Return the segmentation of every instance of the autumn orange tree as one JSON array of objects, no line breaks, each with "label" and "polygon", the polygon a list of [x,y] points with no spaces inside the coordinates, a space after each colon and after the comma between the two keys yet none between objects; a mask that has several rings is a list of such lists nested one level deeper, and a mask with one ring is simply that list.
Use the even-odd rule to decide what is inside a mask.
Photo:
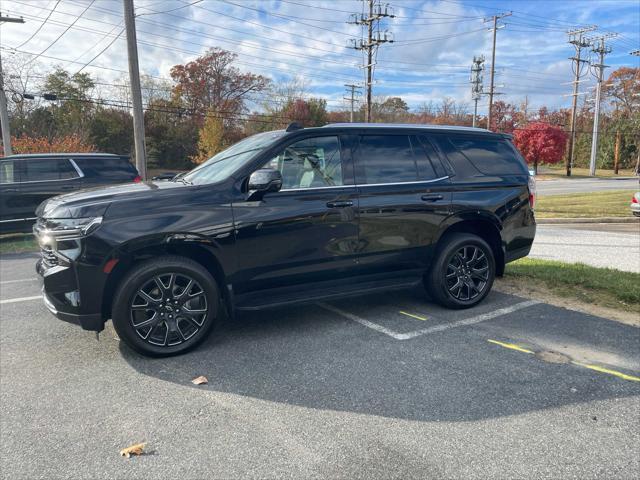
[{"label": "autumn orange tree", "polygon": [[50,139],[43,137],[31,137],[27,135],[23,135],[19,137],[12,137],[11,142],[13,152],[17,154],[38,153],[63,153],[70,152],[79,153],[96,151],[96,147],[82,139],[79,135],[75,134]]}]

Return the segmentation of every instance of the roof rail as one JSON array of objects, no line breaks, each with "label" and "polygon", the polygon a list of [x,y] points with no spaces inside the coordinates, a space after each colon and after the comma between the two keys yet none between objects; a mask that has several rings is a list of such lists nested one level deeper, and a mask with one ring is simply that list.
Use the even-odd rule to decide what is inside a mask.
[{"label": "roof rail", "polygon": [[299,130],[304,128],[302,124],[294,121],[289,124],[286,129],[286,132],[291,132]]}]

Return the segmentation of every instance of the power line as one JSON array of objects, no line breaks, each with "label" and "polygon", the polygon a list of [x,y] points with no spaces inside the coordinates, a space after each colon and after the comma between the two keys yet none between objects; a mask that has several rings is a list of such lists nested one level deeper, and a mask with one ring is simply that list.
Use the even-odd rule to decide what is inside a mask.
[{"label": "power line", "polygon": [[92,0],[86,7],[61,34],[51,43],[43,50],[33,58],[29,59],[28,63],[31,63],[41,56],[45,53],[54,45],[67,33],[69,29],[73,27],[75,24],[93,4],[96,0]]},{"label": "power line", "polygon": [[16,48],[20,48],[23,46],[35,37],[45,25],[51,16],[54,12],[61,0],[57,0],[56,3],[50,11],[46,18],[44,20],[32,35],[26,40],[16,47]]}]

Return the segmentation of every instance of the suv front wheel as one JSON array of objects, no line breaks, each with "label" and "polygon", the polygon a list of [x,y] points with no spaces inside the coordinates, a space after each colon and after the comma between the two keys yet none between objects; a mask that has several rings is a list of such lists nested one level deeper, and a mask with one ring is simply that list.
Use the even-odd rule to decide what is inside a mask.
[{"label": "suv front wheel", "polygon": [[120,338],[130,347],[140,353],[151,356],[165,356],[183,353],[193,348],[206,338],[216,323],[219,307],[219,292],[215,281],[207,270],[197,263],[185,257],[167,256],[145,261],[136,266],[126,275],[115,294],[112,307],[113,325]]},{"label": "suv front wheel", "polygon": [[443,238],[437,250],[430,270],[425,277],[425,287],[434,300],[447,308],[461,309],[473,307],[483,300],[491,289],[495,276],[495,261],[492,249],[483,239],[473,234],[461,233],[454,233]]}]

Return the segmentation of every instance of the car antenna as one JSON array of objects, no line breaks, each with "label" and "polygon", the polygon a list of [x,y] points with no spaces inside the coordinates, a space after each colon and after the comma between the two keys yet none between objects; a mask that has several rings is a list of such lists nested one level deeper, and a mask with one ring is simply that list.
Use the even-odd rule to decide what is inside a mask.
[{"label": "car antenna", "polygon": [[302,129],[304,128],[302,124],[298,122],[292,122],[287,126],[286,131],[287,132],[291,132]]}]

